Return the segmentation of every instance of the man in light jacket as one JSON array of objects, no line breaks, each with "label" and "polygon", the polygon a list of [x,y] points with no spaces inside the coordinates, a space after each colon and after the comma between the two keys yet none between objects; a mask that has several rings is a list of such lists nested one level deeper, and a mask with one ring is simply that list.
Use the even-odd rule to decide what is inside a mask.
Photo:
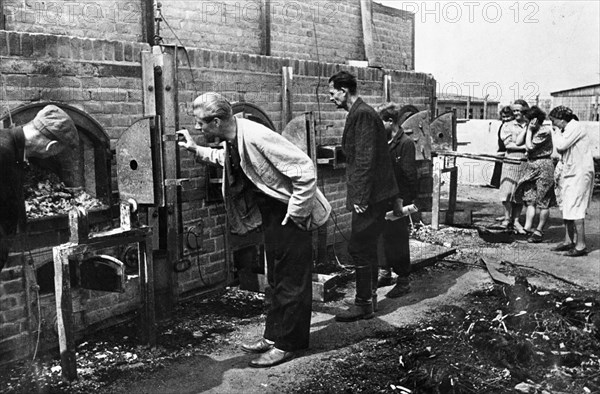
[{"label": "man in light jacket", "polygon": [[195,98],[193,109],[197,130],[220,139],[224,149],[216,149],[197,145],[186,129],[178,131],[185,141],[178,142],[180,146],[194,153],[199,161],[220,165],[225,169],[223,189],[228,217],[232,226],[232,232],[243,234],[262,226],[264,233],[267,258],[267,275],[272,297],[266,320],[266,325],[263,337],[254,342],[242,345],[242,350],[251,353],[263,353],[259,358],[250,362],[250,366],[259,368],[273,366],[290,360],[298,351],[308,348],[312,300],[312,244],[311,231],[326,223],[332,208],[316,186],[316,170],[311,159],[297,147],[279,134],[256,122],[233,116],[231,104],[218,93],[210,92]]}]

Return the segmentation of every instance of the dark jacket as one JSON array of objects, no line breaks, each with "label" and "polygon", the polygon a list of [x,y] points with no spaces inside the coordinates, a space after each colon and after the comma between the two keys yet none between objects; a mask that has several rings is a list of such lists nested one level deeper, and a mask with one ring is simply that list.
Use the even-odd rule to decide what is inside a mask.
[{"label": "dark jacket", "polygon": [[362,99],[358,98],[350,109],[346,121],[342,139],[342,147],[346,155],[347,165],[346,171],[347,175],[347,195],[346,206],[348,210],[353,210],[353,205],[372,205],[389,199],[398,195],[398,189],[394,175],[387,144],[386,132],[382,121],[374,109],[365,103]]},{"label": "dark jacket", "polygon": [[23,195],[24,147],[25,147],[25,140],[22,127],[11,129],[0,129],[0,270],[1,270],[8,255],[8,249],[11,243],[7,236],[14,235],[19,228],[23,230],[25,223],[25,211]]},{"label": "dark jacket", "polygon": [[399,191],[399,196],[403,201],[403,205],[412,204],[417,194],[417,170],[415,158],[415,144],[413,140],[405,134],[403,130],[400,130],[389,143],[389,149],[393,168]]}]

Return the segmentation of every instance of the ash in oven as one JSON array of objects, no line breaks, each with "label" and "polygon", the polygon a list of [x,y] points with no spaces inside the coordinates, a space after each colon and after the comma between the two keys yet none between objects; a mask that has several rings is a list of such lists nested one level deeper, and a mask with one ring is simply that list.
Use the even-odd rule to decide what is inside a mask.
[{"label": "ash in oven", "polygon": [[67,214],[71,208],[77,206],[82,207],[88,210],[96,208],[99,209],[104,209],[108,207],[100,200],[90,195],[81,187],[67,187],[60,179],[57,174],[53,172],[31,164],[26,174],[24,185],[24,193],[26,213],[28,219],[33,219],[48,216],[63,214]]}]

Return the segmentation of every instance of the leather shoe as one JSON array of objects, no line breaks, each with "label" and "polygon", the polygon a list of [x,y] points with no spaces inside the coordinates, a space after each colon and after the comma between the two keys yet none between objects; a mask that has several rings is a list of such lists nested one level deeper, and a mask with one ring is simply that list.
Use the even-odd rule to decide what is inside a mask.
[{"label": "leather shoe", "polygon": [[391,298],[397,298],[405,295],[409,293],[410,293],[410,285],[399,283],[397,283],[386,295],[386,297]]},{"label": "leather shoe", "polygon": [[588,252],[587,248],[582,248],[584,249],[579,250],[574,247],[564,254],[564,256],[573,257],[577,257],[584,256],[588,254]]},{"label": "leather shoe", "polygon": [[554,247],[549,250],[553,251],[558,252],[568,251],[574,248],[575,243],[564,244],[566,243],[559,243]]},{"label": "leather shoe", "polygon": [[364,305],[352,305],[347,309],[336,314],[335,320],[339,322],[351,322],[363,319],[371,319],[374,315],[373,308],[373,304],[372,299],[368,304]]},{"label": "leather shoe", "polygon": [[263,353],[268,351],[274,347],[274,344],[269,342],[264,338],[261,338],[256,341],[251,343],[241,344],[241,348],[244,352],[251,353]]},{"label": "leather shoe", "polygon": [[258,359],[250,361],[249,364],[250,367],[259,368],[265,368],[274,366],[285,362],[290,360],[294,357],[295,353],[281,350],[274,347],[268,351],[260,356]]}]

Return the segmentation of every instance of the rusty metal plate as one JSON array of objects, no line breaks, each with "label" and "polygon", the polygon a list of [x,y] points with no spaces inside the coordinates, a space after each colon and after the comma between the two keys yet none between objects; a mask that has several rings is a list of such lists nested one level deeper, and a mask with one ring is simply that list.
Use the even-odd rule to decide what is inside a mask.
[{"label": "rusty metal plate", "polygon": [[448,150],[447,151],[453,150],[452,132],[453,122],[453,112],[447,112],[440,115],[434,119],[431,123],[431,132],[433,145],[433,149],[436,151]]},{"label": "rusty metal plate", "polygon": [[154,196],[153,167],[151,143],[151,125],[154,120],[154,117],[146,117],[137,121],[124,132],[116,144],[117,160],[117,173],[120,198],[123,201],[132,198],[139,204],[154,204],[155,200]]},{"label": "rusty metal plate", "polygon": [[416,151],[415,160],[431,160],[432,141],[430,129],[429,111],[425,110],[417,113],[409,117],[401,126],[404,131],[412,138],[415,143]]},{"label": "rusty metal plate", "polygon": [[308,124],[307,126],[306,116],[303,114],[294,118],[287,124],[282,132],[282,135],[305,153],[307,154],[308,145],[307,136],[307,132]]}]

